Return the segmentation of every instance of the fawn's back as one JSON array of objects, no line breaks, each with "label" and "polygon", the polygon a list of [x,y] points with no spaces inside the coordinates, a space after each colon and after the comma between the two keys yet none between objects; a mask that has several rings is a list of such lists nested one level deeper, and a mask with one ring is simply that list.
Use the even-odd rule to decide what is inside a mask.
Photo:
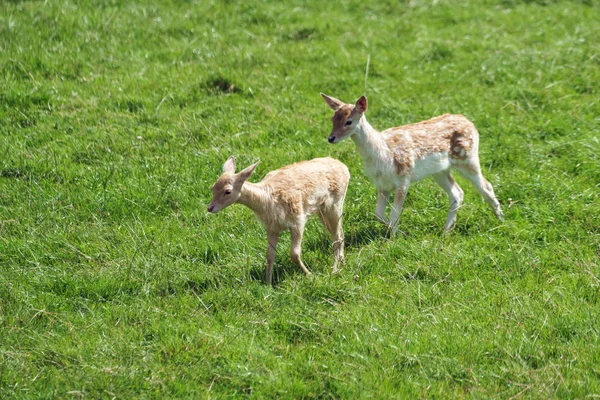
[{"label": "fawn's back", "polygon": [[268,173],[261,182],[268,190],[271,197],[284,207],[292,214],[303,214],[308,215],[316,213],[322,207],[328,207],[339,202],[345,195],[350,176],[348,169],[344,164],[331,158],[317,158],[312,160],[299,162]]},{"label": "fawn's back", "polygon": [[[421,122],[388,129],[381,133],[393,154],[395,171],[402,176],[415,172],[415,165],[421,160],[429,159],[432,164],[439,164],[442,171],[453,165],[467,164],[472,157],[477,157],[478,133],[472,122],[462,115],[444,114],[444,115]],[[430,175],[424,171],[421,175],[425,176]]]}]

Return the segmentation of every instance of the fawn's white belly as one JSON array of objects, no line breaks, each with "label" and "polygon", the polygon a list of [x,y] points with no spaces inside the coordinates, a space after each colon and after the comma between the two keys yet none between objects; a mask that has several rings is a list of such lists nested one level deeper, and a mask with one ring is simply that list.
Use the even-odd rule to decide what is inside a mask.
[{"label": "fawn's white belly", "polygon": [[416,160],[414,167],[411,172],[411,181],[417,181],[432,175],[450,169],[450,161],[448,153],[435,153],[427,156],[421,159]]}]

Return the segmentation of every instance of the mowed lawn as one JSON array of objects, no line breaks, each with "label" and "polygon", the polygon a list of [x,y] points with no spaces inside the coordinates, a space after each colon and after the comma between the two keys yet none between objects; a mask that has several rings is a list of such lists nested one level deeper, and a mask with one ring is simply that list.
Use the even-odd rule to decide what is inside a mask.
[{"label": "mowed lawn", "polygon": [[[600,2],[596,1],[491,1],[479,0],[341,1],[10,1],[0,3],[0,398],[473,398],[595,398],[600,396]],[[502,204],[507,221],[498,221],[471,184],[457,176],[466,198],[453,233],[441,234],[448,207],[448,196],[430,179],[412,185],[399,228],[407,233],[391,240],[374,216],[376,191],[365,175],[355,143],[327,144],[331,113],[319,91],[351,103],[364,93],[369,99],[368,121],[378,130],[448,113],[463,113],[479,127],[481,165]],[[247,208],[235,205],[215,215],[206,212],[212,186],[228,156],[235,154],[239,168],[261,161],[251,181],[258,181],[269,171],[297,161],[330,155],[346,163],[352,175],[345,209],[346,263],[341,273],[332,276],[333,251],[326,229],[315,219],[308,224],[303,245],[303,258],[315,275],[307,279],[289,259],[289,235],[283,235],[278,247],[273,288],[263,283],[267,234]]]}]

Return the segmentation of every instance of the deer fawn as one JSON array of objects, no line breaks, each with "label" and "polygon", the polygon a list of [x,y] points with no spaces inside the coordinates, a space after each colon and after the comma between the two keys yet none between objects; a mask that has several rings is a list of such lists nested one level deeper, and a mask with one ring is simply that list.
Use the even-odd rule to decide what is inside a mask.
[{"label": "deer fawn", "polygon": [[[478,154],[479,135],[473,123],[463,116],[446,114],[421,122],[388,129],[380,133],[368,123],[364,114],[367,110],[367,100],[365,96],[360,97],[355,104],[346,104],[337,99],[320,93],[324,100],[335,112],[332,118],[333,128],[328,139],[329,143],[337,143],[349,137],[353,139],[363,160],[366,175],[373,181],[378,191],[378,200],[375,213],[377,218],[391,229],[392,234],[396,233],[406,195],[411,182],[430,176],[446,191],[450,199],[450,207],[444,230],[450,232],[456,221],[456,214],[463,200],[463,191],[452,178],[450,167],[454,168],[471,181],[491,207],[497,217],[502,220],[503,215],[492,186],[482,175]],[[386,206],[390,193],[394,190],[395,194],[389,221],[385,215]]]},{"label": "deer fawn", "polygon": [[310,215],[317,214],[332,236],[334,251],[334,264],[331,271],[336,272],[339,264],[344,259],[344,238],[342,226],[342,216],[344,200],[350,176],[348,169],[343,163],[328,157],[299,162],[268,173],[260,183],[247,182],[258,164],[254,164],[235,174],[235,157],[230,157],[223,166],[223,173],[212,187],[213,198],[208,208],[208,212],[215,213],[234,203],[244,204],[253,211],[266,228],[268,241],[265,280],[267,284],[272,284],[272,269],[275,259],[278,237],[282,231],[289,230],[291,234],[291,260],[303,270],[306,275],[311,274],[301,259],[301,243],[306,221]]}]

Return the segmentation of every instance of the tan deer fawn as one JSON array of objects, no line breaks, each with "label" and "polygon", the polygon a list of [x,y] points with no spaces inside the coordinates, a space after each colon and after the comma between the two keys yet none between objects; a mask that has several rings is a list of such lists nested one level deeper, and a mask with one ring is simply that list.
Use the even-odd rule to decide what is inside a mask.
[{"label": "tan deer fawn", "polygon": [[268,241],[265,280],[267,284],[272,284],[272,269],[275,259],[277,242],[281,231],[289,230],[291,234],[291,249],[290,254],[292,262],[300,267],[307,276],[311,274],[301,258],[301,243],[306,221],[310,215],[317,214],[331,235],[334,249],[334,264],[331,271],[336,272],[344,257],[344,236],[342,226],[342,215],[345,195],[350,177],[348,169],[343,163],[328,157],[299,162],[268,173],[262,181],[257,183],[246,182],[259,163],[254,164],[236,174],[235,157],[230,157],[223,166],[223,173],[212,187],[213,198],[208,208],[208,212],[215,213],[232,204],[239,203],[251,209],[266,228]]},{"label": "tan deer fawn", "polygon": [[[333,128],[328,138],[329,143],[337,143],[349,137],[353,139],[363,160],[366,175],[373,181],[378,191],[378,199],[375,214],[378,219],[389,227],[393,235],[396,233],[408,189],[411,182],[430,176],[446,191],[450,199],[450,207],[444,230],[450,232],[456,221],[456,214],[463,201],[463,192],[451,176],[451,168],[455,169],[472,182],[488,203],[497,217],[502,220],[503,215],[492,186],[482,175],[478,154],[479,135],[473,123],[463,116],[446,114],[421,122],[388,129],[381,132],[376,131],[366,120],[367,100],[365,96],[360,97],[355,104],[346,104],[339,100],[321,93],[324,100],[335,112],[332,118]],[[390,192],[395,192],[389,220],[384,216]]]}]

